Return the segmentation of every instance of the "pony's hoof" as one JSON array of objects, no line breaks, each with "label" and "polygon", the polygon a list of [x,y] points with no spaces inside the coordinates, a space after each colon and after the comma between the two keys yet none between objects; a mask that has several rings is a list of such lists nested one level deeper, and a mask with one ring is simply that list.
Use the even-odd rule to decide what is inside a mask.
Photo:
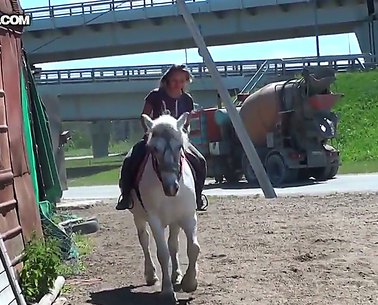
[{"label": "pony's hoof", "polygon": [[182,274],[176,273],[178,274],[173,274],[171,278],[172,282],[173,285],[176,286],[181,285],[182,280],[183,278]]},{"label": "pony's hoof", "polygon": [[189,278],[187,275],[185,275],[181,283],[182,290],[187,293],[189,293],[193,292],[197,290],[198,283],[196,279]]},{"label": "pony's hoof", "polygon": [[155,276],[149,279],[146,279],[146,282],[147,286],[154,286],[159,280],[157,276],[155,274]]},{"label": "pony's hoof", "polygon": [[177,302],[178,301],[175,293],[174,292],[164,293],[166,292],[161,292],[161,297],[164,302],[164,304],[175,305]]},{"label": "pony's hoof", "polygon": [[172,282],[173,286],[175,292],[180,292],[182,288],[181,286],[182,280],[182,275],[178,275],[176,279],[172,278]]}]

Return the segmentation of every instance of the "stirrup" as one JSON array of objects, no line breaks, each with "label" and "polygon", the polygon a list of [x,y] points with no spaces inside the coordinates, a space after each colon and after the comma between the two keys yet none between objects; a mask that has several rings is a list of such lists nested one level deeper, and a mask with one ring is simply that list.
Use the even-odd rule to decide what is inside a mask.
[{"label": "stirrup", "polygon": [[[122,194],[118,197],[116,209],[119,210],[131,210],[134,206],[132,199],[130,203],[131,204],[125,204],[124,200],[126,200],[123,196]],[[121,209],[117,209],[117,207],[120,205],[126,205],[126,207],[124,207]]]},{"label": "stirrup", "polygon": [[197,211],[207,211],[209,203],[207,196],[203,194],[201,194],[201,205],[199,208],[197,204]]}]

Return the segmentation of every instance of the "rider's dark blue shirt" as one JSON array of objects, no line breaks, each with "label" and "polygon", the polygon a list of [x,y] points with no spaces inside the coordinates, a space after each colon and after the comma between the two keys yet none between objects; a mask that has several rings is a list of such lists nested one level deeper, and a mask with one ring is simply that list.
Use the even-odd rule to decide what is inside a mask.
[{"label": "rider's dark blue shirt", "polygon": [[170,111],[171,115],[177,119],[182,114],[186,112],[191,112],[193,109],[193,99],[188,93],[184,93],[177,99],[173,98],[168,95],[164,89],[161,88],[152,90],[145,98],[145,103],[149,105],[152,110],[151,118],[155,119],[161,115],[164,111],[166,109]]}]

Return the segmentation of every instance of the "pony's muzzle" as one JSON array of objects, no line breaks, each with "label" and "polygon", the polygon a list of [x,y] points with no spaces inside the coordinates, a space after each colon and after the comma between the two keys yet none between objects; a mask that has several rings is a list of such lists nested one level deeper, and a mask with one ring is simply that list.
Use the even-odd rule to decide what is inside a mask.
[{"label": "pony's muzzle", "polygon": [[176,196],[179,190],[179,183],[176,181],[173,182],[175,183],[164,184],[163,182],[163,189],[166,196],[172,197]]}]

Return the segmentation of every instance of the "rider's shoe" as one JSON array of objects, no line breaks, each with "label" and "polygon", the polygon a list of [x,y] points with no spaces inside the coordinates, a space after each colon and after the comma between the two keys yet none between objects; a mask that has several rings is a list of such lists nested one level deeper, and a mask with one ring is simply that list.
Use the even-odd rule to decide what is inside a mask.
[{"label": "rider's shoe", "polygon": [[117,203],[116,210],[123,210],[132,209],[133,205],[132,199],[130,195],[130,194],[126,195],[120,195],[120,196]]}]

